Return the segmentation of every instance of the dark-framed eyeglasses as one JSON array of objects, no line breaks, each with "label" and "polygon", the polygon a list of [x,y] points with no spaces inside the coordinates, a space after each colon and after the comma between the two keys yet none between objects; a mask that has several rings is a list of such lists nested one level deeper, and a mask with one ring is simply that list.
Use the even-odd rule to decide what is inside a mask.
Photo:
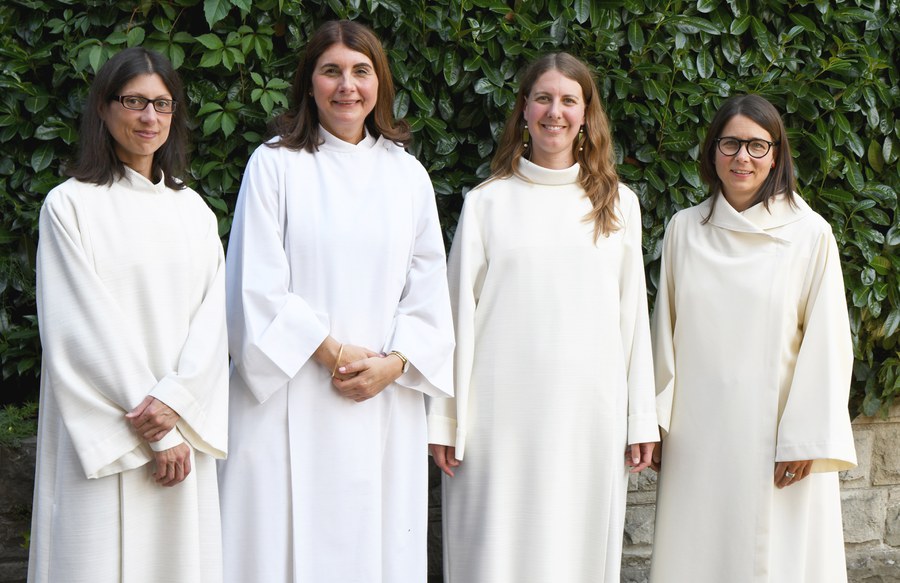
[{"label": "dark-framed eyeglasses", "polygon": [[111,98],[121,103],[124,108],[130,110],[145,110],[148,104],[152,104],[154,109],[157,113],[168,114],[172,114],[175,110],[178,102],[172,99],[161,98],[152,100],[144,97],[132,95],[115,95]]},{"label": "dark-framed eyeglasses", "polygon": [[751,139],[747,140],[727,136],[716,139],[717,148],[724,156],[736,156],[745,143],[747,152],[752,158],[762,158],[768,154],[772,146],[778,145],[781,142],[772,142],[761,139]]}]

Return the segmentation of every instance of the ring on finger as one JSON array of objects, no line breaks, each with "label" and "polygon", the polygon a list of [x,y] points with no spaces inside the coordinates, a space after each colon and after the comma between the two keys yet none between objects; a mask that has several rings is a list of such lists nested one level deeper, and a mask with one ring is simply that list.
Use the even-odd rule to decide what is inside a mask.
[{"label": "ring on finger", "polygon": [[785,471],[784,476],[788,478],[789,479],[794,479],[796,476],[796,474],[792,472],[788,471]]}]

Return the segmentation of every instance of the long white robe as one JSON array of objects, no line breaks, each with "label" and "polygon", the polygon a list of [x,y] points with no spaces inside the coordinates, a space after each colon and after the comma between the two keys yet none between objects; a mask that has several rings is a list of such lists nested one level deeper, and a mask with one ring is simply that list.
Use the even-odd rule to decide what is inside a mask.
[{"label": "long white robe", "polygon": [[461,463],[454,478],[443,477],[444,577],[445,583],[550,582],[619,582],[627,480],[624,452],[627,444],[659,440],[654,404],[650,336],[642,254],[640,209],[636,195],[625,186],[619,186],[619,230],[594,242],[593,223],[583,221],[592,206],[577,181],[579,166],[563,170],[546,170],[523,159],[519,169],[524,176],[491,181],[467,195],[449,259],[449,273],[457,339],[454,398],[429,400],[429,441],[454,446]]},{"label": "long white robe", "polygon": [[[660,426],[665,430],[651,575],[652,582],[733,583],[838,583],[846,579],[837,470],[851,468],[856,461],[847,403],[853,356],[838,250],[829,225],[796,195],[797,208],[791,207],[783,195],[772,201],[768,212],[761,203],[739,214],[721,195],[708,224],[700,223],[709,214],[710,200],[676,214],[667,227],[654,321],[654,345]],[[775,462],[814,459],[811,476],[779,491],[774,485]]]},{"label": "long white robe", "polygon": [[[430,179],[421,164],[389,140],[368,138],[353,146],[321,131],[325,140],[316,153],[261,146],[251,157],[242,183],[227,255],[230,347],[234,368],[231,380],[231,453],[220,467],[226,580],[236,583],[412,583],[426,580],[427,452],[424,394],[445,395],[451,391],[453,339],[443,243]],[[331,385],[330,373],[310,358],[328,334],[339,341],[386,352],[396,349],[408,357],[411,369],[374,398],[360,403],[341,397]]]},{"label": "long white robe", "polygon": [[[160,583],[216,583],[222,580],[218,497],[215,460],[225,455],[227,432],[227,355],[225,317],[224,259],[213,213],[193,190],[174,191],[127,168],[125,177],[106,188],[70,179],[50,192],[41,210],[37,268],[37,303],[43,352],[37,463],[28,582],[33,583]],[[158,486],[152,477],[155,467],[151,451],[124,416],[150,394],[173,408],[182,417],[155,450],[187,442],[192,449],[192,473],[175,487]]]}]

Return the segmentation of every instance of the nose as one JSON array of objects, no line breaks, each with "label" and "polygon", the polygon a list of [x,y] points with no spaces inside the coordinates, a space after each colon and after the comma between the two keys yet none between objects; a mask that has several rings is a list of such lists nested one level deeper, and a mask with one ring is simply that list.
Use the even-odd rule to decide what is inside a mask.
[{"label": "nose", "polygon": [[341,75],[339,85],[339,90],[344,91],[349,90],[352,86],[352,78],[351,73],[348,72]]},{"label": "nose", "polygon": [[743,160],[748,160],[752,157],[749,154],[749,143],[741,143],[738,150],[734,156],[736,158]]},{"label": "nose", "polygon": [[155,120],[159,115],[152,104],[148,103],[146,107],[141,111],[140,116],[140,120],[148,122]]},{"label": "nose", "polygon": [[552,118],[557,118],[561,117],[561,104],[559,100],[553,99],[550,104],[548,111],[548,116]]}]

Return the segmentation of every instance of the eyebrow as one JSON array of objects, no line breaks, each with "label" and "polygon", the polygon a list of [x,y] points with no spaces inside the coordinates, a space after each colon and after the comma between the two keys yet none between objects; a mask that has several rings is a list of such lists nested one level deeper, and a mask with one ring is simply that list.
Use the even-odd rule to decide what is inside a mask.
[{"label": "eyebrow", "polygon": [[[535,91],[533,96],[551,95],[551,92],[547,91]],[[568,98],[581,99],[581,97],[575,94],[564,94],[560,97]]]},{"label": "eyebrow", "polygon": [[[363,67],[370,68],[374,68],[374,65],[364,62],[360,62],[350,66],[352,68]],[[320,68],[333,67],[331,66],[340,68],[341,65],[337,63],[333,63],[329,62],[330,63],[323,63]]]}]

